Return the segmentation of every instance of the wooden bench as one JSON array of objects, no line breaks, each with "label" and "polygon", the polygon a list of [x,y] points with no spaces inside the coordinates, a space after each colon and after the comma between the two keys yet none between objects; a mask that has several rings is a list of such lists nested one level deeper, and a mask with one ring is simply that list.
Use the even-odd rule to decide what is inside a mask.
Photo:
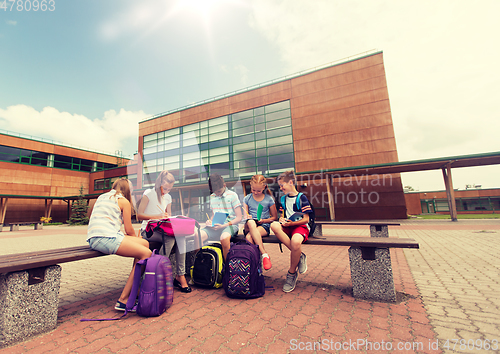
[{"label": "wooden bench", "polygon": [[[10,231],[19,231],[19,226],[24,225],[34,225],[34,229],[37,230],[42,230],[43,228],[43,223],[39,221],[34,221],[36,222],[21,222],[4,224],[3,226],[8,225],[6,226],[10,226]],[[2,231],[3,227],[1,229],[0,227],[0,231]]]},{"label": "wooden bench", "polygon": [[[355,298],[388,302],[396,302],[396,297],[390,253],[390,248],[407,248],[418,249],[419,245],[414,239],[406,238],[390,238],[388,232],[388,226],[399,226],[399,223],[377,222],[351,222],[317,221],[315,233],[309,237],[305,245],[334,246],[348,246],[353,294]],[[322,225],[334,225],[369,226],[371,237],[341,236],[323,236]],[[280,243],[276,236],[272,234],[262,239],[264,243]],[[243,235],[239,234],[233,241],[243,240]]]},{"label": "wooden bench", "polygon": [[0,256],[0,348],[32,336],[52,330],[56,327],[59,301],[58,295],[60,286],[61,268],[58,264],[68,262],[97,257],[106,255],[91,249],[88,245],[80,246],[17,254],[4,255]]}]

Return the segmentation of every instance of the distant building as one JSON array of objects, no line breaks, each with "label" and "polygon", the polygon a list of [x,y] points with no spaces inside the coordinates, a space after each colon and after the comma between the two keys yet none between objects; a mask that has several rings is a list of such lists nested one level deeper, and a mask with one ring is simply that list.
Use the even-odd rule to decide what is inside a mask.
[{"label": "distant building", "polygon": [[[488,214],[500,212],[500,188],[487,189],[473,188],[468,188],[464,190],[455,190],[455,200],[458,214]],[[448,204],[446,191],[428,191],[424,192],[411,192],[405,193],[406,202],[409,215],[434,214],[449,214],[450,210]]]}]

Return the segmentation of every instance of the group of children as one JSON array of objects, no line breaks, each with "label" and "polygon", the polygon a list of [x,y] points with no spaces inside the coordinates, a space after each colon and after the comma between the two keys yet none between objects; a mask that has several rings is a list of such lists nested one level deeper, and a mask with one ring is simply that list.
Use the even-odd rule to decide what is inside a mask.
[{"label": "group of children", "polygon": [[[294,171],[286,171],[278,176],[277,181],[281,190],[285,195],[279,208],[279,219],[277,208],[264,176],[255,174],[250,181],[251,193],[246,196],[241,204],[237,194],[226,187],[223,177],[217,174],[212,174],[209,179],[210,197],[209,203],[212,217],[208,217],[205,228],[201,230],[202,241],[219,241],[222,246],[224,260],[229,252],[231,237],[238,234],[240,221],[245,220],[243,231],[248,242],[258,245],[261,254],[263,269],[268,270],[272,267],[271,260],[263,245],[262,239],[272,231],[276,236],[290,251],[290,264],[283,288],[284,293],[294,291],[298,275],[307,272],[306,256],[301,249],[301,244],[308,240],[309,230],[308,222],[312,208],[306,196],[297,192]],[[143,221],[140,235],[136,235],[131,223],[132,207],[132,186],[129,180],[123,178],[115,181],[111,191],[100,196],[94,206],[89,223],[87,240],[92,248],[107,254],[116,254],[134,258],[133,267],[126,284],[114,308],[123,311],[131,290],[136,262],[150,257],[153,249],[162,246],[145,240],[145,230],[148,220],[171,217],[171,205],[172,199],[169,193],[175,181],[173,175],[167,171],[162,171],[158,177],[154,188],[145,191],[138,207],[137,218]],[[185,278],[185,253],[179,251],[184,248],[178,246],[176,253],[176,277],[173,284],[183,292],[190,293],[191,289]],[[169,254],[177,239],[167,237],[163,254]],[[213,218],[218,211],[227,215],[224,223],[213,223]],[[301,218],[290,220],[291,215],[300,212]],[[123,223],[125,234],[120,230]]]}]

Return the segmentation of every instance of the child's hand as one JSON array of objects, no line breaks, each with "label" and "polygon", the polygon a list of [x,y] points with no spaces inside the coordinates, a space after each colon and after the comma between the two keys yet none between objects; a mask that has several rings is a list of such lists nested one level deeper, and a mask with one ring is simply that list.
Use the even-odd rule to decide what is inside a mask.
[{"label": "child's hand", "polygon": [[225,226],[221,224],[217,224],[213,225],[213,227],[215,230],[219,230],[225,228]]},{"label": "child's hand", "polygon": [[205,225],[210,227],[211,225],[212,227],[212,223],[211,219],[208,219],[205,223]]}]

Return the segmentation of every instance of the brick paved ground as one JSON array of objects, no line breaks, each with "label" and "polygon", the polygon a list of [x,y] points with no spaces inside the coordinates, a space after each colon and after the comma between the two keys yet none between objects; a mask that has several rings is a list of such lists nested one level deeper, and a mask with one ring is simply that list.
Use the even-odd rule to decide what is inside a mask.
[{"label": "brick paved ground", "polygon": [[[366,344],[359,347],[360,351],[350,350],[341,352],[390,352],[377,346],[389,343],[396,350],[398,343],[408,346],[421,345],[417,350],[393,351],[408,353],[439,353],[442,349],[432,350],[438,338],[441,346],[451,335],[463,339],[493,339],[498,332],[498,274],[497,241],[500,221],[479,224],[461,221],[457,223],[445,222],[404,222],[402,227],[390,227],[390,236],[416,238],[421,244],[421,250],[391,250],[396,288],[401,301],[395,304],[357,300],[352,297],[347,251],[346,247],[322,247],[305,245],[304,250],[308,256],[308,272],[300,277],[295,291],[286,295],[281,290],[288,263],[288,250],[282,256],[277,245],[267,245],[274,267],[266,273],[266,284],[271,287],[263,298],[244,301],[228,299],[222,290],[195,289],[190,295],[175,291],[174,305],[159,318],[141,318],[133,314],[120,321],[92,323],[78,321],[84,317],[113,317],[117,313],[112,309],[130,269],[131,260],[116,256],[110,256],[64,264],[60,296],[59,326],[53,331],[1,350],[0,353],[42,353],[50,351],[83,353],[104,352],[190,352],[199,353],[220,352],[255,353],[268,352],[272,353],[301,352],[294,349],[299,345],[305,346],[320,342],[323,349],[316,352],[336,352],[334,343],[356,343],[363,340],[371,342],[374,350],[366,350]],[[53,247],[55,243],[62,247],[83,244],[86,233],[65,227],[30,230],[13,233],[0,233],[0,253],[12,253]],[[369,236],[367,227],[327,229],[328,234],[356,235]]]}]

